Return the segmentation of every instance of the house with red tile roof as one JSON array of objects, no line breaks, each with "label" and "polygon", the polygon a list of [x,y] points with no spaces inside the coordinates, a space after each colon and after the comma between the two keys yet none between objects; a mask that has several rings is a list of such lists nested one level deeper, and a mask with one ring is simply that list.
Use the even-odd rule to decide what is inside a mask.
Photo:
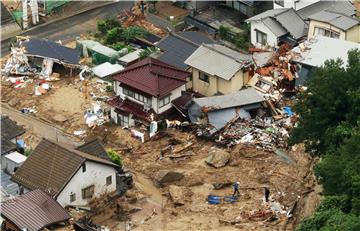
[{"label": "house with red tile roof", "polygon": [[149,57],[129,66],[119,73],[113,76],[114,84],[114,90],[118,96],[106,102],[111,106],[111,117],[118,125],[131,127],[135,125],[135,121],[150,122],[155,118],[162,117],[160,116],[168,111],[172,108],[171,101],[180,97],[181,96],[181,92],[186,90],[186,84],[190,77],[190,73],[177,68],[156,59]]}]

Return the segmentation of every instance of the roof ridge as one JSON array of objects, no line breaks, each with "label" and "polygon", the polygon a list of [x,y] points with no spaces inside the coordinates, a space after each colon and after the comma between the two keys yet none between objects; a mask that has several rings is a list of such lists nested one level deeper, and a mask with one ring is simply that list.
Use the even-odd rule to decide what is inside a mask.
[{"label": "roof ridge", "polygon": [[356,21],[360,22],[360,19],[356,18],[357,17],[352,17],[348,15],[342,13],[327,9],[323,10],[323,11],[336,14],[342,16],[347,17],[345,18],[354,19],[352,20]]},{"label": "roof ridge", "polygon": [[198,44],[188,39],[183,37],[176,33],[172,32],[170,32],[170,35],[172,35],[177,38],[185,42],[189,43],[198,47],[202,44]]},{"label": "roof ridge", "polygon": [[163,62],[161,60],[153,59],[155,60],[159,63],[153,63],[153,65],[162,67],[166,68],[171,69],[178,72],[183,72],[184,74],[187,73],[185,74],[190,74],[189,72],[185,71],[173,66]]},{"label": "roof ridge", "polygon": [[[238,63],[244,62],[242,60],[238,60],[238,59],[233,57],[233,56],[227,54],[214,48],[208,45],[218,45],[216,44],[204,44],[203,42],[202,46],[206,47],[206,48],[216,52],[233,60]],[[220,45],[218,46],[222,46],[224,45]],[[226,46],[223,47],[227,48]],[[230,49],[229,47],[228,49]],[[236,50],[235,52],[237,52]],[[239,51],[238,53],[240,53]]]}]

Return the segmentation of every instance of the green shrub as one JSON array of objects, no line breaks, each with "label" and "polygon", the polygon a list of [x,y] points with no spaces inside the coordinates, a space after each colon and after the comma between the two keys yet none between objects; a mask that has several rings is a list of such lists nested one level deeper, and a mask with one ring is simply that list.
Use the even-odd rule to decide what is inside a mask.
[{"label": "green shrub", "polygon": [[122,166],[122,159],[118,154],[117,152],[111,149],[107,150],[107,155],[109,156],[113,163],[118,164],[116,165]]},{"label": "green shrub", "polygon": [[28,157],[29,156],[30,156],[33,150],[31,147],[29,148],[24,151],[24,155]]}]

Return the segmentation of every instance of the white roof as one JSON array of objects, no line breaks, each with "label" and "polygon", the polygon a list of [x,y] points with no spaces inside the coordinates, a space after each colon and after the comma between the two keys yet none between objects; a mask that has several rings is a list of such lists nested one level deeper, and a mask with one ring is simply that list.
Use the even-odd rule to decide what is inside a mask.
[{"label": "white roof", "polygon": [[300,46],[296,47],[292,51],[300,55],[292,60],[294,61],[311,66],[321,67],[324,64],[326,60],[340,58],[343,62],[344,68],[347,64],[348,58],[348,54],[347,54],[349,50],[359,48],[360,46],[358,43],[343,40],[320,36],[315,36],[304,43],[306,48],[303,52],[300,50]]},{"label": "white roof", "polygon": [[120,61],[125,63],[129,63],[134,61],[138,59],[139,59],[140,55],[140,54],[143,50],[141,49],[137,49],[139,50],[134,51],[123,56],[118,59]]},{"label": "white roof", "polygon": [[226,80],[230,80],[236,73],[249,63],[251,62],[251,56],[247,54],[240,53],[224,46],[216,44],[202,44],[192,55],[185,60],[185,64],[200,70],[211,75],[220,77]]},{"label": "white roof", "polygon": [[95,75],[101,78],[114,74],[115,74],[123,70],[124,68],[122,65],[118,64],[112,64],[108,62],[103,63],[93,68],[92,69]]},{"label": "white roof", "polygon": [[9,154],[5,155],[5,158],[10,160],[18,164],[20,164],[24,162],[27,158],[26,156],[19,153],[15,151]]}]

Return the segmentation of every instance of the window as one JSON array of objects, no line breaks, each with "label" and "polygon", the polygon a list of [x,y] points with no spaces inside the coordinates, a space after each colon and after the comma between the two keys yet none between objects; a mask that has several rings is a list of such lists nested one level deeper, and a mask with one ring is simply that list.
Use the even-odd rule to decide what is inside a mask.
[{"label": "window", "polygon": [[266,45],[267,43],[267,35],[264,33],[258,30],[256,30],[256,42],[262,44],[262,45]]},{"label": "window", "polygon": [[283,7],[284,7],[284,0],[275,0],[275,3]]},{"label": "window", "polygon": [[86,172],[86,165],[85,162],[82,166],[82,172]]},{"label": "window", "polygon": [[209,76],[203,72],[200,72],[199,77],[199,79],[205,82],[209,83]]},{"label": "window", "polygon": [[70,202],[74,202],[76,199],[76,194],[72,192],[70,195]]},{"label": "window", "polygon": [[107,178],[106,176],[106,184],[107,186],[112,184],[112,176],[108,176]]},{"label": "window", "polygon": [[146,103],[150,105],[151,105],[151,99],[138,93],[137,93],[125,88],[123,88],[123,94],[127,96],[137,100],[141,102]]},{"label": "window", "polygon": [[129,127],[129,117],[128,115],[118,114],[117,113],[118,117],[118,124],[119,124],[124,127]]},{"label": "window", "polygon": [[170,95],[163,97],[158,100],[159,106],[160,108],[170,103]]},{"label": "window", "polygon": [[334,31],[329,29],[319,28],[320,27],[315,27],[314,31],[314,35],[320,35],[328,37],[335,38],[339,39],[340,35],[340,33]]},{"label": "window", "polygon": [[94,193],[94,185],[92,185],[83,189],[82,190],[82,199],[91,199],[93,197]]}]

